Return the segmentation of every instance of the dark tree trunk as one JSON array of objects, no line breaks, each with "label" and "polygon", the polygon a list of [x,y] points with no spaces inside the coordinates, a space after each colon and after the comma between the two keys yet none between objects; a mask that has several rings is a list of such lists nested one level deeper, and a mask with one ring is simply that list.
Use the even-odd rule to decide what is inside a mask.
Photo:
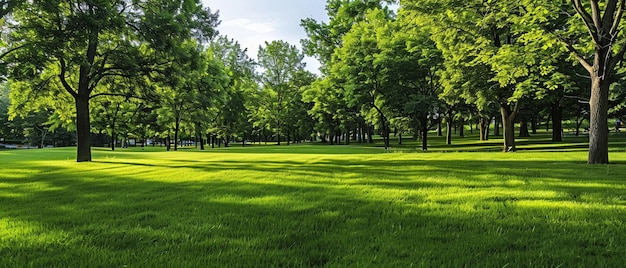
[{"label": "dark tree trunk", "polygon": [[176,119],[175,127],[174,140],[174,151],[177,151],[178,147],[178,136],[180,128],[180,120],[178,119]]},{"label": "dark tree trunk", "polygon": [[449,117],[446,123],[446,143],[447,145],[451,145],[452,143],[452,132],[453,126],[451,118]]},{"label": "dark tree trunk", "polygon": [[515,137],[515,133],[514,124],[518,109],[518,105],[515,105],[515,109],[511,110],[508,104],[501,104],[500,111],[501,109],[502,123],[504,131],[504,135],[503,140],[504,140],[503,149],[504,152],[512,152],[516,151]]},{"label": "dark tree trunk", "polygon": [[530,135],[528,127],[528,122],[525,120],[521,120],[520,123],[520,128],[519,137],[530,137]]},{"label": "dark tree trunk", "polygon": [[[562,114],[563,112],[559,102],[556,102],[552,104],[550,117],[551,117],[553,122],[552,139],[553,142],[561,142],[562,140]],[[549,123],[546,124],[549,125]]]},{"label": "dark tree trunk", "polygon": [[437,135],[438,137],[442,137],[443,136],[442,127],[442,121],[440,118],[437,122]]},{"label": "dark tree trunk", "polygon": [[398,145],[402,145],[403,141],[402,140],[402,133],[399,133],[398,136]]},{"label": "dark tree trunk", "polygon": [[171,138],[168,130],[168,134],[166,140],[166,150],[169,151],[171,150]]},{"label": "dark tree trunk", "polygon": [[111,139],[112,137],[111,146],[111,150],[114,151],[115,151],[117,135],[116,137],[116,130],[115,126],[116,124],[114,119],[111,125]]},{"label": "dark tree trunk", "polygon": [[459,120],[459,137],[464,137],[464,126],[465,122],[463,116],[461,116]]},{"label": "dark tree trunk", "polygon": [[[589,139],[589,143],[588,164],[609,164],[608,151],[608,96],[610,84],[609,80],[596,76],[592,76],[592,82],[590,104],[590,116]],[[598,66],[595,63],[594,66]]]},{"label": "dark tree trunk", "polygon": [[277,133],[277,145],[281,145],[281,122],[278,122]]},{"label": "dark tree trunk", "polygon": [[368,126],[368,134],[367,132],[368,139],[368,143],[372,144],[373,142],[373,131],[374,133],[373,128],[375,127],[371,126]]},{"label": "dark tree trunk", "polygon": [[82,91],[80,91],[76,99],[76,122],[77,144],[77,162],[88,162],[92,160],[91,156],[90,127],[89,100],[89,94],[82,94]]},{"label": "dark tree trunk", "polygon": [[358,141],[360,144],[364,143],[364,138],[365,132],[364,128],[362,124],[360,124],[359,129],[358,127],[359,133]]},{"label": "dark tree trunk", "polygon": [[537,121],[535,116],[533,115],[531,118],[531,130],[533,135],[536,135],[537,133]]},{"label": "dark tree trunk", "polygon": [[501,135],[500,126],[501,118],[497,118],[500,116],[496,115],[494,118],[494,136],[499,136]]},{"label": "dark tree trunk", "polygon": [[428,119],[425,119],[425,118],[421,120],[421,130],[422,146],[422,150],[424,151],[428,150]]}]

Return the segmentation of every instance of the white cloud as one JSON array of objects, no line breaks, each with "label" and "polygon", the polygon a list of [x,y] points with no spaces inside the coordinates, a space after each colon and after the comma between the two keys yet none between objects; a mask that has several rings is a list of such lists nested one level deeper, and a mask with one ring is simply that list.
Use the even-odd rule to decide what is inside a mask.
[{"label": "white cloud", "polygon": [[247,19],[242,18],[238,19],[229,20],[223,23],[224,26],[229,27],[236,27],[247,30],[257,33],[262,34],[268,33],[276,31],[275,27],[276,23],[270,22],[266,22],[254,21]]}]

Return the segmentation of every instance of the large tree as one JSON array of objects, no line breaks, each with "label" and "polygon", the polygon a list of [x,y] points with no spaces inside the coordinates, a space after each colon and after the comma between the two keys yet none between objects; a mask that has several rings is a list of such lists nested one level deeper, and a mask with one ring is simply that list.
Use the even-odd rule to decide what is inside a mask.
[{"label": "large tree", "polygon": [[[35,78],[45,84],[51,81],[58,81],[65,93],[71,95],[76,110],[77,162],[91,161],[90,122],[89,106],[91,98],[100,94],[116,94],[98,87],[103,78],[113,76],[131,77],[157,70],[170,63],[164,55],[176,54],[181,41],[195,37],[202,40],[215,34],[214,29],[218,22],[217,15],[202,7],[198,0],[175,1],[171,0],[150,0],[138,1],[122,0],[108,1],[90,0],[78,1],[53,0],[26,2],[13,12],[13,19],[9,27],[11,32],[9,50],[16,48],[9,56],[8,61],[13,63],[12,69],[9,75],[16,80],[27,80]],[[44,86],[41,90],[55,90]]]},{"label": "large tree", "polygon": [[276,131],[278,144],[280,145],[281,139],[287,119],[291,115],[290,104],[295,100],[297,89],[291,86],[291,82],[298,73],[304,69],[304,65],[303,61],[304,55],[298,50],[296,46],[291,45],[284,41],[274,41],[270,42],[266,42],[264,46],[259,47],[258,58],[259,65],[263,70],[262,79],[263,91],[263,95],[262,105],[269,121]]},{"label": "large tree", "polygon": [[608,151],[608,129],[607,116],[609,108],[609,97],[610,89],[616,78],[616,67],[623,59],[626,52],[626,45],[625,28],[622,21],[626,0],[610,0],[604,1],[592,0],[588,3],[583,3],[579,0],[571,0],[572,4],[584,23],[589,33],[593,47],[593,54],[592,58],[586,56],[581,50],[570,43],[566,43],[566,47],[572,52],[591,77],[590,119],[588,164],[609,164]]}]

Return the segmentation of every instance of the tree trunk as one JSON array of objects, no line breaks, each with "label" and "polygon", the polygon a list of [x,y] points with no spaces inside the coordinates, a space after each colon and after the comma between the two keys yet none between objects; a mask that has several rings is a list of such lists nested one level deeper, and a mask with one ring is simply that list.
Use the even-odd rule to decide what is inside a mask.
[{"label": "tree trunk", "polygon": [[116,135],[116,131],[115,126],[116,124],[114,119],[111,125],[111,136],[112,140],[111,145],[111,150],[114,151],[115,151],[116,143],[116,139],[117,139]]},{"label": "tree trunk", "polygon": [[498,120],[497,115],[494,118],[494,136],[499,136],[501,135],[500,130],[500,120]]},{"label": "tree trunk", "polygon": [[281,145],[281,122],[279,121],[277,125],[278,125],[277,130],[277,145]]},{"label": "tree trunk", "polygon": [[437,124],[437,135],[438,137],[442,137],[443,136],[442,127],[442,122],[441,118],[439,118]]},{"label": "tree trunk", "polygon": [[176,120],[175,126],[174,141],[174,151],[177,151],[178,147],[178,137],[180,126],[180,122],[177,118]]},{"label": "tree trunk", "polygon": [[528,122],[525,120],[521,120],[520,123],[520,130],[519,137],[530,137],[530,134],[528,128]]},{"label": "tree trunk", "polygon": [[452,121],[450,116],[446,122],[446,143],[447,145],[451,145],[452,143],[452,132],[453,126]]},{"label": "tree trunk", "polygon": [[478,128],[479,130],[479,137],[481,141],[485,141],[489,139],[489,134],[488,136],[489,130],[489,118],[481,117],[479,120]]},{"label": "tree trunk", "polygon": [[531,118],[531,130],[533,135],[536,135],[537,133],[537,121],[535,116],[533,115]]},{"label": "tree trunk", "polygon": [[[561,142],[562,140],[562,112],[563,112],[559,102],[556,102],[552,104],[550,118],[552,118],[553,124],[552,137],[552,141],[555,142]],[[546,124],[549,125],[549,123]]]},{"label": "tree trunk", "polygon": [[512,112],[508,104],[501,104],[500,111],[501,109],[502,123],[504,131],[504,135],[503,140],[504,140],[503,149],[504,152],[514,152],[516,151],[514,123],[515,123],[515,118],[517,114],[518,109],[518,105],[516,104],[514,110],[513,108]]},{"label": "tree trunk", "polygon": [[76,102],[76,122],[77,144],[77,162],[88,162],[92,160],[91,155],[90,130],[89,98],[88,94],[80,94],[83,92],[80,92],[75,100]]},{"label": "tree trunk", "polygon": [[402,133],[399,133],[398,136],[398,145],[402,145],[402,141],[403,143],[402,138]]},{"label": "tree trunk", "polygon": [[459,120],[459,137],[464,137],[464,125],[465,123],[464,118],[462,115]]},{"label": "tree trunk", "polygon": [[422,150],[424,151],[428,150],[428,120],[426,119],[422,119],[421,122],[421,130],[422,146]]},{"label": "tree trunk", "polygon": [[168,130],[168,134],[166,140],[167,138],[166,143],[166,150],[169,151],[171,150],[171,139],[169,131]]},{"label": "tree trunk", "polygon": [[607,120],[608,116],[608,94],[610,85],[609,81],[603,78],[595,76],[592,76],[592,82],[590,104],[590,116],[589,139],[589,143],[588,164],[609,164],[608,151],[608,124]]}]

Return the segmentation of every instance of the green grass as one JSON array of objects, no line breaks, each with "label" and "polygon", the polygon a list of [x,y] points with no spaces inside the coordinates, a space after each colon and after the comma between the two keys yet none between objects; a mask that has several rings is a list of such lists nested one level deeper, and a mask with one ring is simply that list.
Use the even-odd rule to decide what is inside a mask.
[{"label": "green grass", "polygon": [[[626,263],[626,152],[619,139],[612,142],[611,165],[590,166],[585,164],[586,152],[575,140],[551,146],[539,142],[520,146],[519,153],[473,152],[493,146],[469,140],[455,140],[460,148],[450,149],[435,138],[430,153],[408,153],[414,145],[409,144],[387,153],[379,147],[305,145],[236,147],[202,151],[189,149],[167,153],[161,148],[133,148],[112,152],[105,149],[94,149],[94,163],[74,163],[75,148],[11,151],[0,152],[0,267],[265,267],[269,266],[390,267],[466,267],[618,267]],[[546,138],[538,135],[534,141]],[[440,151],[470,151],[449,153]]]}]

